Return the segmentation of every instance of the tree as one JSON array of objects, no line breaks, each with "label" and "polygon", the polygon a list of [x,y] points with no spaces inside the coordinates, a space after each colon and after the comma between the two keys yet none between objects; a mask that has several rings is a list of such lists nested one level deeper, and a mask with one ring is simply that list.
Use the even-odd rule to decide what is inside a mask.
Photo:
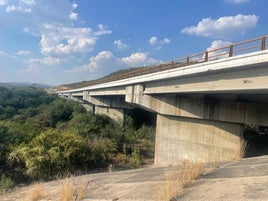
[{"label": "tree", "polygon": [[67,131],[60,133],[50,129],[50,130],[43,132],[38,136],[32,140],[30,144],[28,145],[21,146],[10,154],[10,161],[21,161],[25,164],[26,170],[27,175],[35,179],[42,179],[46,180],[52,178],[54,178],[58,175],[69,173],[72,173],[76,170],[80,168],[87,168],[93,165],[91,163],[93,160],[92,153],[87,143],[81,136],[71,133]]},{"label": "tree", "polygon": [[76,133],[85,137],[89,138],[93,139],[91,138],[99,137],[100,134],[102,129],[103,128],[107,125],[111,123],[111,121],[107,116],[101,115],[93,115],[89,113],[78,113],[76,112],[71,120],[70,119],[69,125],[70,129]]}]

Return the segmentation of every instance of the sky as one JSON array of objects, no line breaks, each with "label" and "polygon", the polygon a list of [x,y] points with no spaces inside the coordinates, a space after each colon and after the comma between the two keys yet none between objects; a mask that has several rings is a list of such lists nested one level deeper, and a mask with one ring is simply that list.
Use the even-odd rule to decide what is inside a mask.
[{"label": "sky", "polygon": [[85,81],[99,78],[117,70],[135,67],[154,65],[208,50],[245,40],[262,36],[268,34],[268,14],[267,10],[268,4],[267,0],[157,0],[77,0],[73,1],[65,0],[0,0],[0,82],[28,82],[55,85]]}]

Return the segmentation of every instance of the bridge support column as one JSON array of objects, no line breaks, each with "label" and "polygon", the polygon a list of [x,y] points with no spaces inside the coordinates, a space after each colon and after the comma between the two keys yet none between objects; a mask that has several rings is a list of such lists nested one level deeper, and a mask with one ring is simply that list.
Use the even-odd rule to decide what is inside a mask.
[{"label": "bridge support column", "polygon": [[108,116],[113,120],[119,122],[123,122],[124,118],[124,109],[117,108],[113,108],[105,107],[95,106],[95,114],[103,114]]},{"label": "bridge support column", "polygon": [[181,160],[188,160],[198,162],[204,162],[225,161],[238,158],[241,151],[243,127],[241,124],[228,123],[216,121],[197,119],[174,116],[164,115],[158,114],[157,117],[156,140],[155,151],[155,166],[165,166],[178,164]]},{"label": "bridge support column", "polygon": [[117,96],[113,97],[109,96],[100,97],[96,96],[91,96],[88,91],[84,91],[83,94],[83,100],[91,104],[93,107],[94,114],[103,114],[108,116],[115,121],[123,122],[124,118],[124,109],[130,108],[134,108],[130,104],[125,102],[124,100],[124,96]]}]

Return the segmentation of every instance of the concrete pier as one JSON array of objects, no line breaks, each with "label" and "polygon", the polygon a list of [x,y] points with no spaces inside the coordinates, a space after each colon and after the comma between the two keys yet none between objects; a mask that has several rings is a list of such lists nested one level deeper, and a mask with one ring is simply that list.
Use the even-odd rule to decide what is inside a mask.
[{"label": "concrete pier", "polygon": [[101,114],[109,116],[112,120],[119,122],[123,122],[124,118],[124,110],[119,108],[115,108],[103,107],[95,106],[95,114],[100,114],[101,116]]},{"label": "concrete pier", "polygon": [[198,162],[206,162],[225,161],[237,158],[239,157],[242,142],[241,138],[243,133],[243,125],[216,121],[210,121],[206,120],[171,116],[157,114],[156,140],[155,151],[155,166],[162,166],[175,165],[184,160],[188,160]]}]

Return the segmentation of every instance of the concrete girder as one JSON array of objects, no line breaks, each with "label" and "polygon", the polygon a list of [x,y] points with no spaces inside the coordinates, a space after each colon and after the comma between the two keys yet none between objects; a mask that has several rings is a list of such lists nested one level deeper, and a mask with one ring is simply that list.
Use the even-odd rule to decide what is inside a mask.
[{"label": "concrete girder", "polygon": [[83,100],[84,100],[96,106],[104,107],[115,108],[121,108],[130,109],[134,108],[133,105],[130,104],[125,102],[124,100],[124,96],[100,96],[102,97],[96,96],[91,96],[86,90],[83,95]]},{"label": "concrete girder", "polygon": [[168,80],[161,80],[157,82],[145,83],[144,86],[144,93],[147,94],[173,93],[224,93],[228,92],[243,93],[251,93],[268,92],[268,63],[265,63],[260,66],[256,65],[255,67],[247,68],[245,67],[241,68],[237,68],[230,70],[220,71],[216,73],[214,72],[208,72],[205,74],[201,74],[197,76],[191,77],[176,78]]},{"label": "concrete girder", "polygon": [[[260,125],[268,126],[268,109],[266,104],[247,103],[233,101],[229,101],[209,99],[201,99],[185,98],[173,96],[149,95],[143,94],[144,87],[141,85],[137,85],[133,86],[128,86],[127,89],[126,102],[132,103],[151,111],[155,112],[159,114],[184,117],[191,118],[203,119],[226,122],[243,124]],[[233,97],[229,98],[232,99]]]},{"label": "concrete girder", "polygon": [[120,96],[125,95],[125,86],[120,86],[118,87],[107,88],[101,89],[90,90],[89,93],[90,96]]},{"label": "concrete girder", "polygon": [[130,104],[125,102],[124,100],[124,96],[100,96],[102,97],[96,96],[92,96],[90,95],[91,93],[87,91],[84,91],[83,94],[83,100],[93,105],[93,113],[96,114],[103,114],[108,116],[115,121],[119,122],[123,122],[124,118],[124,109],[130,109],[134,108],[133,105]]}]

